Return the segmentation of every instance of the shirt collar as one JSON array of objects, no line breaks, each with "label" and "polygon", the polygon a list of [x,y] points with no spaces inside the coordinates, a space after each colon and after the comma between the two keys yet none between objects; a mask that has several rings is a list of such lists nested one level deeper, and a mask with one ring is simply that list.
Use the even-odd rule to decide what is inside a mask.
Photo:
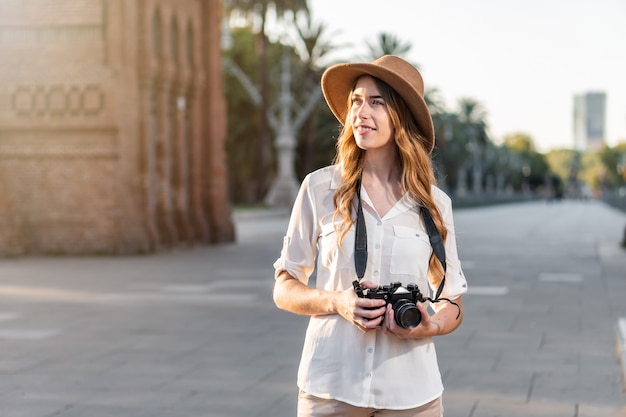
[{"label": "shirt collar", "polygon": [[[415,208],[415,203],[406,192],[399,201],[385,214],[384,218],[388,219],[404,213]],[[329,186],[330,191],[338,189],[341,183],[341,170],[339,165],[335,165],[331,175],[331,180]],[[362,202],[372,208],[374,207],[364,187],[362,187],[361,190]]]},{"label": "shirt collar", "polygon": [[[407,212],[411,210],[415,207],[415,204],[410,197],[408,193],[405,193],[394,205],[382,218],[387,220]],[[361,192],[361,196],[363,205],[369,206],[374,213],[373,205],[368,194],[366,190],[362,185]]]},{"label": "shirt collar", "polygon": [[329,187],[330,190],[334,190],[338,189],[341,183],[341,170],[339,165],[335,165],[333,171],[332,169],[331,179]]}]

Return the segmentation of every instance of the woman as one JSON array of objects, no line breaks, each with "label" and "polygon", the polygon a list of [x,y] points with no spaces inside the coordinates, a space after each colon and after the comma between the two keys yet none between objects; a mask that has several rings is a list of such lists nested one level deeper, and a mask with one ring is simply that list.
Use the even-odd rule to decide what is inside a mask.
[{"label": "woman", "polygon": [[[443,416],[441,397],[443,389],[432,337],[448,334],[457,328],[462,320],[461,297],[468,288],[458,258],[450,199],[436,186],[430,155],[434,145],[434,131],[431,117],[423,97],[423,82],[420,74],[412,65],[395,56],[385,56],[369,64],[340,64],[328,68],[322,76],[322,88],[327,104],[343,126],[338,142],[334,164],[309,174],[304,180],[294,206],[280,258],[275,262],[274,301],[279,308],[311,317],[307,331],[298,376],[298,416]],[[424,295],[438,294],[415,302],[422,320],[404,327],[397,322],[393,305],[382,299],[356,295],[376,291],[392,282],[415,283]],[[430,213],[445,248],[445,272],[433,251],[421,213]],[[315,287],[307,286],[313,271],[317,273]],[[365,259],[354,254],[364,248]],[[435,314],[428,314],[429,305]]]}]

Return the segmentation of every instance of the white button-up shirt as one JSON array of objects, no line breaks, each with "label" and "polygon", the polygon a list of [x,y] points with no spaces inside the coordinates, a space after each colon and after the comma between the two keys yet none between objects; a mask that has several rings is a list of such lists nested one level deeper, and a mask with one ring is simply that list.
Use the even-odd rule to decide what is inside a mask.
[{"label": "white button-up shirt", "polygon": [[[365,333],[339,315],[311,316],[306,335],[298,375],[298,385],[301,390],[319,397],[336,399],[356,406],[380,409],[405,409],[418,407],[439,397],[443,390],[433,339],[407,340],[384,334],[379,330]],[[333,216],[334,212],[333,196],[341,181],[338,166],[330,166],[311,173],[304,180],[294,205],[280,257],[274,265],[277,274],[284,270],[307,285],[315,269],[317,288],[330,291],[342,291],[352,287],[352,282],[357,279],[354,264],[354,225],[344,238],[343,249],[339,247]],[[362,187],[361,195],[367,232],[368,255],[366,272],[363,278],[383,286],[395,281],[403,284],[416,283],[425,296],[438,289],[430,287],[427,275],[428,263],[432,250],[427,233],[412,202],[406,195],[380,219],[366,192]],[[447,267],[445,284],[441,297],[456,299],[468,290],[458,257],[450,198],[437,187],[433,187],[434,198],[445,222],[448,232],[445,244]],[[432,306],[436,311],[446,301],[442,301]]]}]

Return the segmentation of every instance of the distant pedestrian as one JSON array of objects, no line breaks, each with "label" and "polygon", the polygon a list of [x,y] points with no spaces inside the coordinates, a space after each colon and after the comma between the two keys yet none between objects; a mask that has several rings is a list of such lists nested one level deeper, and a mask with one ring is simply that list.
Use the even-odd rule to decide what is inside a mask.
[{"label": "distant pedestrian", "polygon": [[[310,316],[297,380],[299,388],[298,417],[349,416],[386,416],[439,417],[443,415],[442,397],[443,387],[432,337],[453,332],[462,322],[461,296],[468,290],[458,257],[450,197],[437,187],[430,157],[434,144],[433,121],[423,97],[423,80],[416,68],[399,57],[387,55],[369,64],[353,63],[334,65],[324,72],[321,84],[327,104],[343,126],[338,142],[334,164],[311,173],[304,179],[293,209],[280,257],[275,263],[274,301],[278,307],[291,312]],[[307,285],[315,270],[315,285]]]}]

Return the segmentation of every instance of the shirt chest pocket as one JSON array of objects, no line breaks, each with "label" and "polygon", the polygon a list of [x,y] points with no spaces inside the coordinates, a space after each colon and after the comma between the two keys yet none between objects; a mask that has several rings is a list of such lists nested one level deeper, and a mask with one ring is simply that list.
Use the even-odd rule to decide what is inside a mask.
[{"label": "shirt chest pocket", "polygon": [[343,250],[340,248],[339,243],[340,232],[335,229],[335,223],[330,223],[322,226],[320,235],[318,241],[320,262],[326,267],[332,270],[347,269],[354,268],[353,254],[354,250],[355,229],[353,225],[345,235],[342,244]]},{"label": "shirt chest pocket", "polygon": [[428,270],[428,263],[432,250],[427,233],[421,230],[404,226],[393,226],[393,239],[390,270],[391,274],[398,274],[409,275],[417,277],[425,277]]}]

